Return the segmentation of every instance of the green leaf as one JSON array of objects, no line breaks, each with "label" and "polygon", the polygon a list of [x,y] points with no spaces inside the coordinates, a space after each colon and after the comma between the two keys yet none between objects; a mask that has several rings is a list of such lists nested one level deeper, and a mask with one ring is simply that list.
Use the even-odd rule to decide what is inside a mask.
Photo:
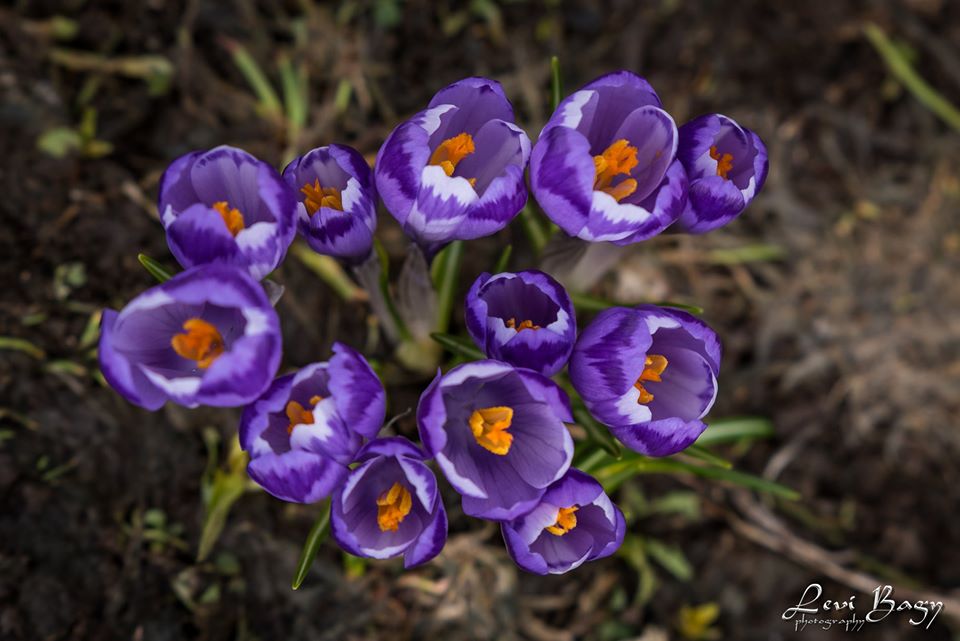
[{"label": "green leaf", "polygon": [[785,255],[784,249],[778,245],[758,243],[735,248],[711,250],[708,254],[708,262],[727,265],[740,264],[752,262],[764,262],[782,259]]},{"label": "green leaf", "polygon": [[552,56],[550,61],[551,71],[551,112],[555,110],[559,104],[562,97],[562,82],[560,65],[558,56]]},{"label": "green leaf", "polygon": [[485,354],[478,348],[474,344],[471,340],[458,336],[442,333],[431,333],[431,338],[452,353],[472,360],[480,360],[486,358]]},{"label": "green leaf", "polygon": [[451,243],[444,251],[445,257],[437,288],[438,300],[437,316],[435,328],[438,333],[445,333],[449,327],[456,293],[456,288],[463,252],[463,241],[458,240]]},{"label": "green leaf", "polygon": [[511,244],[507,244],[503,249],[496,262],[492,273],[496,274],[504,272],[507,268],[511,257],[513,248]]},{"label": "green leaf", "polygon": [[613,307],[630,307],[642,304],[650,304],[662,307],[670,307],[682,310],[697,315],[703,314],[704,309],[698,306],[672,301],[648,301],[626,302],[611,301],[598,297],[576,293],[570,293],[571,298],[577,308],[584,311],[601,311]]},{"label": "green leaf", "polygon": [[540,222],[539,215],[529,200],[521,211],[519,216],[522,227],[535,251],[539,255],[547,244],[549,237],[548,232]]},{"label": "green leaf", "polygon": [[344,300],[348,302],[364,301],[368,297],[366,292],[360,287],[354,283],[336,260],[330,256],[318,254],[302,241],[296,241],[290,247],[289,252],[294,256],[306,267],[330,286]]},{"label": "green leaf", "polygon": [[140,252],[137,257],[140,263],[158,282],[163,283],[170,279],[172,276],[160,263],[148,256]]},{"label": "green leaf", "polygon": [[656,539],[648,538],[646,541],[646,550],[649,556],[660,565],[678,579],[682,581],[689,581],[693,576],[693,568],[680,548],[676,546],[670,545]]},{"label": "green leaf", "polygon": [[754,490],[771,494],[789,500],[797,500],[802,497],[797,491],[781,484],[758,477],[747,473],[715,467],[700,466],[671,459],[658,459],[644,458],[636,462],[638,473],[664,473],[679,474],[688,473],[705,478],[727,482]]},{"label": "green leaf", "polygon": [[590,439],[598,445],[614,459],[619,459],[622,454],[622,449],[618,441],[612,436],[607,428],[596,421],[579,399],[574,399],[573,404],[573,414],[577,424],[581,425],[586,431]]},{"label": "green leaf", "polygon": [[864,27],[864,32],[867,38],[881,56],[889,71],[917,100],[955,130],[960,131],[960,110],[924,80],[916,71],[900,49],[890,40],[880,27],[873,23],[867,23]]},{"label": "green leaf", "polygon": [[311,568],[319,550],[320,546],[327,536],[330,512],[329,503],[325,502],[305,541],[292,583],[292,590],[299,589]]},{"label": "green leaf", "polygon": [[58,127],[45,131],[37,140],[37,148],[44,153],[55,158],[62,158],[75,151],[79,150],[83,141],[79,133],[74,129],[67,127]]},{"label": "green leaf", "polygon": [[686,455],[714,466],[726,469],[732,469],[733,465],[731,462],[713,453],[701,446],[694,444],[687,447],[682,453]]},{"label": "green leaf", "polygon": [[236,41],[224,38],[224,45],[230,53],[235,64],[250,86],[258,101],[258,106],[262,115],[276,119],[282,118],[283,109],[280,101],[273,87],[256,61],[244,47]]},{"label": "green leaf", "polygon": [[0,336],[0,351],[4,350],[21,351],[39,360],[43,360],[46,356],[45,352],[28,340],[16,337],[4,336]]},{"label": "green leaf", "polygon": [[708,422],[708,427],[694,444],[698,446],[711,446],[717,444],[734,442],[746,439],[756,439],[769,438],[775,435],[775,431],[770,420],[762,417],[741,417],[712,420]]},{"label": "green leaf", "polygon": [[248,478],[246,469],[249,458],[248,454],[240,449],[239,439],[234,439],[227,461],[227,470],[216,469],[206,492],[206,512],[199,542],[197,557],[198,562],[206,559],[223,530],[231,508],[247,489]]}]

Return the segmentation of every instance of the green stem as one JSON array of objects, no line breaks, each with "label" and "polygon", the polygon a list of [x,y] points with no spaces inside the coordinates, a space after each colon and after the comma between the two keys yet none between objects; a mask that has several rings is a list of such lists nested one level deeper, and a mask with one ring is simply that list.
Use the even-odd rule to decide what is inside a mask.
[{"label": "green stem", "polygon": [[463,241],[454,241],[445,249],[444,269],[440,276],[438,291],[438,299],[437,316],[435,330],[439,333],[446,333],[449,327],[454,304],[454,300],[463,252]]},{"label": "green stem", "polygon": [[560,102],[562,94],[562,83],[560,65],[559,60],[557,56],[552,56],[550,61],[551,69],[551,111],[555,111]]}]

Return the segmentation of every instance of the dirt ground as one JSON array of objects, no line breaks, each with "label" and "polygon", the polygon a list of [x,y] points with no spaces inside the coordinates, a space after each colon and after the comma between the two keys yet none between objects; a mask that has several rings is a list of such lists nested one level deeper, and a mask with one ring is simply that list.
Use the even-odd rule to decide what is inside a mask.
[{"label": "dirt ground", "polygon": [[[898,613],[860,633],[872,639],[952,639],[960,630],[960,306],[960,137],[892,79],[862,30],[871,21],[903,43],[916,69],[954,104],[960,104],[960,4],[944,0],[869,2],[524,2],[270,2],[18,1],[0,9],[0,336],[25,340],[0,351],[0,638],[31,640],[516,639],[844,639],[842,628],[796,630],[780,616],[812,582],[824,584],[824,599],[857,599],[857,615],[865,615],[876,585],[891,584],[900,600],[943,599],[944,611],[928,630]],[[799,489],[801,501],[783,502],[704,480],[650,475],[634,479],[620,491],[639,539],[666,544],[670,554],[614,557],[560,577],[540,578],[520,572],[508,561],[497,531],[464,517],[450,494],[451,540],[437,561],[405,574],[398,564],[349,562],[328,542],[301,591],[290,591],[290,580],[316,508],[283,504],[258,491],[241,497],[209,561],[194,561],[204,511],[199,485],[213,450],[234,433],[238,411],[168,407],[154,414],[134,408],[98,381],[94,356],[96,311],[119,306],[153,282],[135,259],[139,251],[173,265],[153,206],[159,175],[169,161],[187,150],[232,143],[280,166],[285,154],[338,140],[372,155],[390,129],[446,83],[471,74],[500,79],[533,137],[549,114],[549,55],[559,55],[569,90],[608,70],[629,68],[647,76],[678,123],[707,110],[725,113],[756,130],[770,147],[770,177],[764,191],[741,220],[705,237],[666,235],[638,246],[596,292],[626,300],[671,298],[700,304],[726,346],[715,417],[757,415],[773,420],[774,439],[718,450],[739,468]],[[367,307],[344,301],[292,257],[280,271],[286,368],[326,358],[335,338],[365,348]],[[280,54],[310,70],[310,107],[306,126],[294,139],[263,113],[229,53],[239,43],[277,86]],[[517,265],[530,258],[517,226],[469,250],[461,286],[492,264],[504,242],[518,245]],[[416,404],[419,382],[389,388],[391,415]],[[382,216],[380,235],[398,262],[405,248],[399,230]],[[714,603],[720,612],[712,626],[695,626],[687,607]],[[413,420],[406,416],[396,429],[414,435]]]}]

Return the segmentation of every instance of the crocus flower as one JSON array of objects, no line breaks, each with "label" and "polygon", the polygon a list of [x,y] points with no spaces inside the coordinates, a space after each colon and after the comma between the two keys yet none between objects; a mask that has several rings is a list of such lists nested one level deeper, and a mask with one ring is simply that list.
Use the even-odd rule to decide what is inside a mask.
[{"label": "crocus flower", "polygon": [[242,150],[227,146],[221,146],[211,150],[191,152],[175,160],[164,173],[160,183],[159,210],[171,252],[184,268],[215,262],[229,263],[247,269],[254,278],[261,279],[280,264],[295,234],[296,205],[292,192],[275,169]]},{"label": "crocus flower", "polygon": [[550,377],[564,367],[576,340],[576,320],[573,306],[566,292],[560,284],[546,273],[530,270],[516,273],[483,274],[476,280],[468,293],[466,301],[466,326],[473,340],[488,357],[504,361],[516,366],[532,369]]},{"label": "crocus flower", "polygon": [[363,447],[356,458],[359,466],[352,470],[332,498],[330,522],[332,536],[342,548],[357,556],[382,559],[403,555],[405,567],[409,568],[430,560],[440,552],[447,538],[447,517],[434,474],[423,461],[423,453],[407,439],[400,437],[376,439]]},{"label": "crocus flower", "polygon": [[370,255],[376,223],[376,197],[371,170],[363,158],[355,149],[342,145],[332,144],[324,147],[317,148],[292,161],[283,171],[283,178],[291,189],[299,195],[298,214],[298,230],[316,252],[354,263],[361,262]]},{"label": "crocus flower", "polygon": [[99,349],[100,368],[110,385],[132,403],[154,411],[168,400],[184,405],[239,406],[254,400],[268,387],[278,368],[281,355],[281,337],[278,317],[262,287],[241,269],[227,265],[206,265],[187,270],[137,296],[119,312],[107,309],[103,311]]},{"label": "crocus flower", "polygon": [[240,444],[250,454],[249,475],[269,493],[287,502],[313,503],[327,496],[344,481],[363,437],[372,439],[380,431],[385,413],[385,392],[382,384],[363,356],[346,345],[335,343],[330,361],[311,364],[294,373],[277,378],[263,396],[245,408],[240,423]]},{"label": "crocus flower", "polygon": [[431,100],[428,107],[394,129],[378,153],[375,169],[377,190],[387,209],[400,223],[406,232],[428,253],[455,239],[474,239],[492,234],[506,226],[525,204],[527,195],[523,174],[531,151],[527,134],[515,125],[513,110],[499,83],[483,78],[467,78],[442,89]]},{"label": "crocus flower", "polygon": [[420,437],[428,454],[434,457],[451,484],[462,496],[463,509],[469,515],[496,520],[513,519],[532,508],[540,500],[545,488],[567,471],[573,452],[573,442],[563,422],[572,421],[568,397],[551,380],[531,370],[515,368],[506,363],[493,360],[482,360],[464,364],[436,377],[421,397],[417,411]]},{"label": "crocus flower", "polygon": [[627,70],[600,77],[562,101],[544,128],[532,152],[530,171],[531,187],[535,197],[547,215],[568,234],[589,241],[607,241],[623,245],[638,242],[661,232],[682,214],[686,198],[687,180],[682,165],[675,160],[678,141],[677,128],[671,116],[662,109],[660,100],[648,82]]},{"label": "crocus flower", "polygon": [[686,209],[680,219],[680,224],[691,233],[703,233],[727,224],[746,208],[761,188],[766,178],[768,167],[768,158],[765,146],[755,133],[739,125],[733,120],[721,114],[702,115],[679,128],[678,158],[684,166],[690,182]]},{"label": "crocus flower", "polygon": [[574,348],[569,367],[571,381],[594,417],[609,427],[612,433],[631,449],[646,455],[663,456],[680,451],[695,441],[707,426],[702,421],[716,398],[721,349],[717,336],[706,324],[685,312],[649,305],[633,308],[613,308],[603,311],[581,334]]},{"label": "crocus flower", "polygon": [[625,522],[623,514],[611,501],[600,484],[592,477],[576,469],[570,469],[564,476],[548,487],[540,501],[531,511],[513,521],[501,523],[501,530],[509,553],[516,563],[525,570],[540,574],[562,574],[584,563],[611,555],[621,546],[625,532]]}]

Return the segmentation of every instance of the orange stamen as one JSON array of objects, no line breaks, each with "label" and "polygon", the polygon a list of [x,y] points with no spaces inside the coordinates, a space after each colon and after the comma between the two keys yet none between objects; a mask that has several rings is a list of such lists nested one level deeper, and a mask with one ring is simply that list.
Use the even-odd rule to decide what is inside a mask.
[{"label": "orange stamen", "polygon": [[637,181],[631,178],[626,178],[613,185],[613,179],[622,175],[628,175],[638,165],[637,148],[629,144],[629,140],[621,139],[611,144],[601,155],[594,156],[595,174],[594,190],[602,191],[609,194],[618,202],[634,193],[637,188]]},{"label": "orange stamen", "polygon": [[542,328],[538,325],[534,324],[532,320],[524,320],[517,324],[515,318],[510,318],[505,323],[506,328],[514,329],[519,332],[525,329],[538,330]]},{"label": "orange stamen", "polygon": [[721,155],[716,146],[716,145],[710,147],[710,157],[716,161],[717,161],[717,175],[728,181],[728,174],[733,168],[733,154],[725,153]]},{"label": "orange stamen", "polygon": [[224,343],[221,335],[215,326],[208,322],[199,318],[191,318],[184,322],[182,327],[185,333],[175,334],[171,339],[171,346],[178,355],[186,359],[195,361],[198,368],[207,369],[224,351]]},{"label": "orange stamen", "polygon": [[478,444],[492,453],[499,455],[505,455],[509,452],[514,436],[507,431],[511,426],[513,414],[513,408],[502,406],[476,409],[469,418],[469,424],[472,432]]},{"label": "orange stamen", "polygon": [[246,228],[243,217],[240,211],[236,208],[230,208],[228,201],[218,201],[212,205],[212,208],[218,212],[223,220],[227,228],[234,237],[241,231]]},{"label": "orange stamen", "polygon": [[545,529],[552,534],[558,536],[562,536],[576,527],[577,523],[577,519],[574,513],[578,510],[578,506],[574,505],[569,507],[560,507],[554,525],[548,526]]},{"label": "orange stamen", "polygon": [[668,361],[664,356],[656,354],[651,354],[646,356],[644,370],[633,386],[639,391],[638,404],[648,404],[654,399],[654,395],[647,391],[643,385],[643,381],[661,382],[661,375],[668,365]]},{"label": "orange stamen", "polygon": [[314,423],[313,408],[324,399],[317,394],[309,399],[309,404],[306,408],[296,401],[289,401],[286,406],[285,412],[289,422],[286,433],[291,434],[296,426],[302,424],[310,425]]},{"label": "orange stamen", "polygon": [[411,510],[412,506],[412,498],[410,493],[400,482],[395,482],[389,490],[380,495],[376,502],[378,507],[377,521],[381,531],[397,531],[401,523]]},{"label": "orange stamen", "polygon": [[[429,165],[441,166],[448,177],[452,176],[459,162],[465,157],[475,152],[475,145],[471,135],[465,132],[441,142],[431,155]],[[476,178],[468,179],[472,187],[476,184]]]},{"label": "orange stamen", "polygon": [[303,201],[309,215],[313,215],[322,207],[327,207],[341,211],[343,211],[342,199],[340,190],[333,187],[322,187],[318,179],[316,179],[313,184],[307,183],[303,185],[300,190],[305,197]]}]

